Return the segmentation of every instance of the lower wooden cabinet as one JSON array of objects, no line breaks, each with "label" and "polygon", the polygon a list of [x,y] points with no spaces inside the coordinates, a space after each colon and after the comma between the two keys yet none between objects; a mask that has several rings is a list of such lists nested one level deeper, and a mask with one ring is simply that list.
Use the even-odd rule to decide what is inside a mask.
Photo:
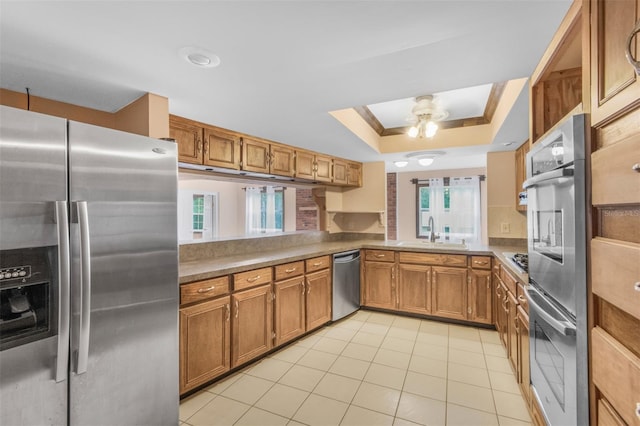
[{"label": "lower wooden cabinet", "polygon": [[493,294],[491,286],[491,270],[484,270],[470,269],[469,276],[467,318],[470,321],[486,324],[493,324],[492,309],[492,298]]},{"label": "lower wooden cabinet", "polygon": [[387,262],[374,262],[366,261],[364,269],[363,290],[363,305],[373,307],[387,309],[396,309],[395,267],[395,263]]},{"label": "lower wooden cabinet", "polygon": [[331,320],[332,306],[332,293],[330,269],[327,269],[316,272],[310,273],[306,275],[306,330],[308,331],[323,325]]},{"label": "lower wooden cabinet", "polygon": [[273,332],[272,289],[271,283],[255,288],[234,293],[231,298],[232,332],[231,363],[232,368],[242,364],[270,350],[273,345]]},{"label": "lower wooden cabinet", "polygon": [[467,320],[467,268],[453,268],[434,266],[432,270],[432,314],[442,317],[454,319]]},{"label": "lower wooden cabinet", "polygon": [[180,390],[181,394],[200,385],[229,370],[230,366],[230,297],[227,296],[180,309]]},{"label": "lower wooden cabinet", "polygon": [[516,323],[517,313],[517,301],[515,297],[511,292],[507,291],[506,311],[507,317],[507,352],[513,369],[517,374],[518,368],[518,336],[516,332],[517,322]]},{"label": "lower wooden cabinet", "polygon": [[529,318],[525,310],[520,307],[517,308],[516,327],[517,343],[518,347],[517,378],[519,384],[525,401],[529,401],[531,397],[530,384],[530,356],[529,333]]},{"label": "lower wooden cabinet", "polygon": [[409,312],[421,314],[431,314],[431,266],[407,264],[399,264],[398,269],[398,310],[405,312]]},{"label": "lower wooden cabinet", "polygon": [[275,345],[277,346],[293,339],[303,334],[306,330],[305,317],[305,283],[303,275],[298,277],[274,283],[274,292],[275,296],[274,305],[274,319]]}]

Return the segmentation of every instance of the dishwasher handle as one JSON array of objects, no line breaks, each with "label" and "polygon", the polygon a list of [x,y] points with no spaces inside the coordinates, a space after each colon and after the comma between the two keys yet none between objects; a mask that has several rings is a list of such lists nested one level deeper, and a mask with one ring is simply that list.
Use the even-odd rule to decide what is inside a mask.
[{"label": "dishwasher handle", "polygon": [[360,251],[358,250],[348,252],[340,253],[333,255],[333,262],[336,263],[349,263],[358,260],[360,257]]}]

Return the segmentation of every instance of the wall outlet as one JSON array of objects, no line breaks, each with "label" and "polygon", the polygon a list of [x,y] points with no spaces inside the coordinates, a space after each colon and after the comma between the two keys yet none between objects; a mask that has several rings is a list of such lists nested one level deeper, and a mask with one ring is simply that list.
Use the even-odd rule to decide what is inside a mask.
[{"label": "wall outlet", "polygon": [[510,233],[510,224],[508,223],[501,223],[501,233],[506,234]]}]

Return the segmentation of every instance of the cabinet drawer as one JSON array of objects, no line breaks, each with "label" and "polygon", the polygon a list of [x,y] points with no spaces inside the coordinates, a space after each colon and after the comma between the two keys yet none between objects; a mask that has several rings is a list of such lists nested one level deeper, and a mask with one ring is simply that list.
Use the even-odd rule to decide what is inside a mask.
[{"label": "cabinet drawer", "polygon": [[640,138],[635,137],[598,150],[592,154],[592,204],[597,205],[626,204],[637,203],[640,198],[640,170],[635,169],[640,166]]},{"label": "cabinet drawer", "polygon": [[395,262],[395,252],[386,250],[365,250],[365,260],[371,261],[388,262]]},{"label": "cabinet drawer", "polygon": [[295,277],[304,274],[304,261],[300,261],[296,262],[293,262],[281,265],[274,266],[275,279],[276,281],[289,278]]},{"label": "cabinet drawer", "polygon": [[516,294],[517,292],[517,281],[507,270],[503,265],[501,265],[500,272],[500,277],[502,281],[512,294]]},{"label": "cabinet drawer", "polygon": [[592,291],[600,297],[606,300],[613,305],[640,319],[640,261],[640,244],[628,243],[600,238],[596,238],[591,241],[592,265]]},{"label": "cabinet drawer", "polygon": [[412,263],[433,265],[437,265],[457,267],[467,267],[467,255],[459,255],[436,253],[400,252],[400,263]]},{"label": "cabinet drawer", "polygon": [[229,293],[229,277],[227,276],[222,277],[180,285],[180,304],[187,304],[211,298]]},{"label": "cabinet drawer", "polygon": [[600,399],[598,400],[597,423],[598,426],[625,426],[624,422],[606,400]]},{"label": "cabinet drawer", "polygon": [[517,284],[517,300],[519,304],[526,313],[529,314],[529,304],[526,292],[524,286],[524,285],[519,282]]},{"label": "cabinet drawer", "polygon": [[272,268],[270,267],[239,273],[234,274],[234,289],[235,291],[251,287],[262,284],[270,283],[272,279]]},{"label": "cabinet drawer", "polygon": [[306,271],[307,273],[324,269],[329,268],[331,263],[331,256],[322,256],[306,260]]},{"label": "cabinet drawer", "polygon": [[594,383],[625,422],[630,425],[640,425],[640,417],[637,412],[640,401],[640,359],[600,327],[592,329],[592,373]]},{"label": "cabinet drawer", "polygon": [[491,269],[491,259],[493,258],[486,256],[471,256],[471,267],[475,269]]}]

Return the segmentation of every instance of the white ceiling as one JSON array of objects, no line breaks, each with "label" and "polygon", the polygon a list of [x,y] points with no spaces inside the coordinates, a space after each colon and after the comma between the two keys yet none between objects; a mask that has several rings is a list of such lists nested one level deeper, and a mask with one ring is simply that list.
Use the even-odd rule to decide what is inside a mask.
[{"label": "white ceiling", "polygon": [[[505,81],[530,76],[569,6],[571,0],[367,1],[101,1],[0,1],[0,87],[23,92],[27,86],[34,95],[107,111],[117,110],[148,91],[170,99],[170,113],[300,147],[361,161],[392,160],[398,156],[380,155],[329,115],[330,111]],[[447,154],[461,159],[451,163],[461,167],[466,157],[484,156],[488,150],[504,149],[502,141],[522,142],[528,135],[528,94],[524,90],[508,119],[491,146]],[[214,52],[222,59],[218,68],[197,68],[180,58],[179,49],[192,45]]]}]

